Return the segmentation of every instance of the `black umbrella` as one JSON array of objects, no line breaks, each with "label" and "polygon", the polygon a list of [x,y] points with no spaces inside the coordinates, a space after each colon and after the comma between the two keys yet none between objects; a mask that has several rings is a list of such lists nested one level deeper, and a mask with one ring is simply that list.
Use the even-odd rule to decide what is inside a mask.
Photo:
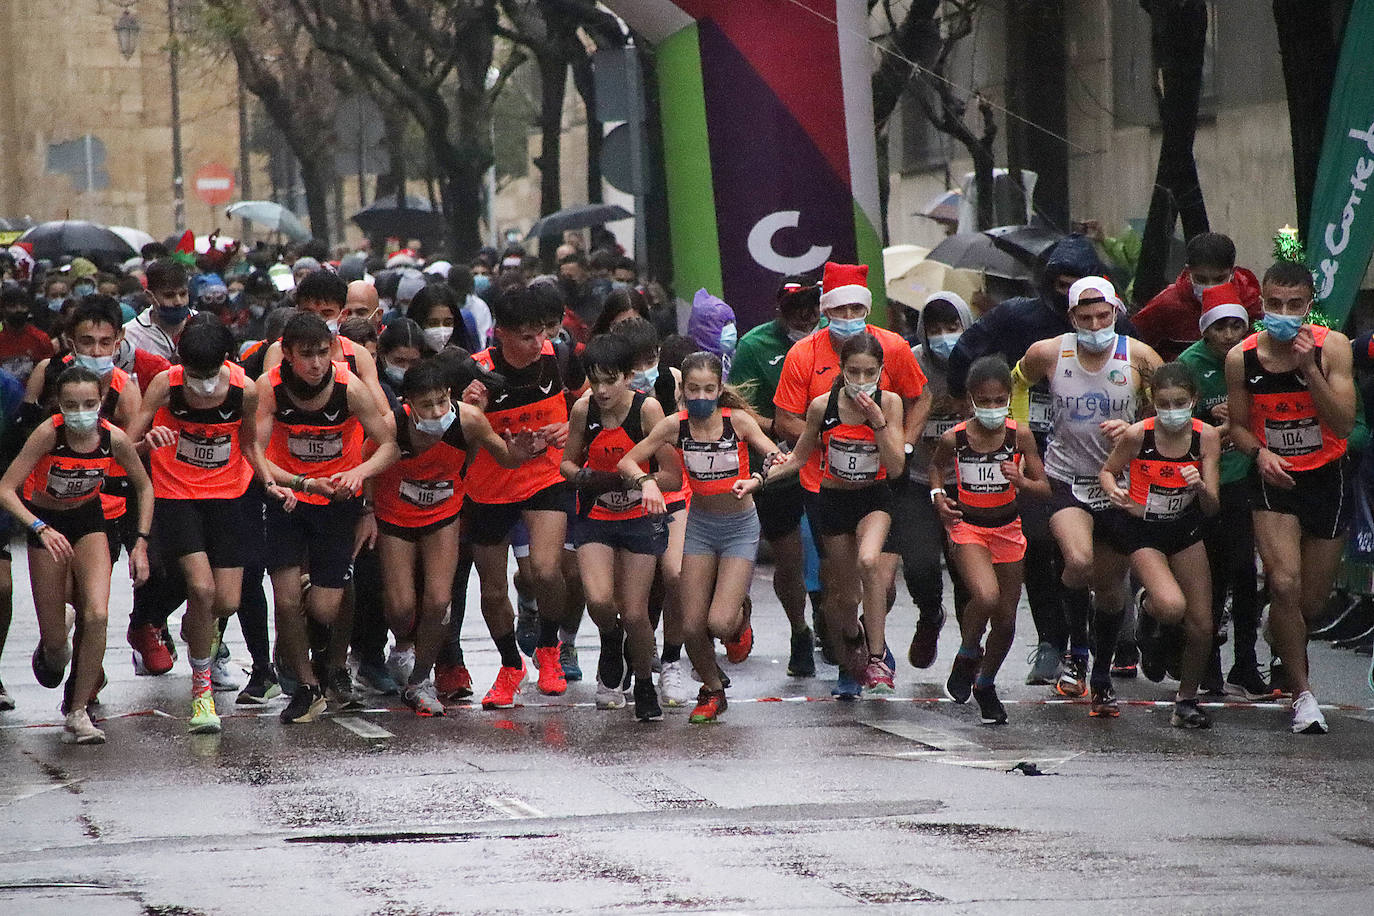
[{"label": "black umbrella", "polygon": [[368,235],[380,235],[404,238],[417,237],[432,237],[443,234],[445,226],[442,214],[435,211],[428,201],[418,196],[407,195],[400,201],[396,195],[387,195],[376,200],[367,207],[353,214],[350,218]]},{"label": "black umbrella", "polygon": [[618,205],[610,204],[587,204],[570,207],[545,216],[533,224],[525,238],[530,239],[546,236],[557,236],[565,231],[581,229],[631,217],[633,214]]},{"label": "black umbrella", "polygon": [[1048,227],[1035,225],[1021,225],[1019,226],[1004,226],[986,230],[985,234],[991,238],[996,245],[1028,265],[1033,267],[1046,251],[1065,237],[1063,232]]},{"label": "black umbrella", "polygon": [[138,254],[124,239],[104,226],[79,219],[43,223],[26,231],[17,241],[32,243],[34,259],[48,259],[55,260],[64,255],[81,256],[97,262],[121,262]]},{"label": "black umbrella", "polygon": [[973,269],[991,275],[1013,280],[1029,280],[1032,274],[1031,267],[995,244],[992,238],[982,232],[967,232],[949,236],[930,252],[926,259],[955,268]]}]

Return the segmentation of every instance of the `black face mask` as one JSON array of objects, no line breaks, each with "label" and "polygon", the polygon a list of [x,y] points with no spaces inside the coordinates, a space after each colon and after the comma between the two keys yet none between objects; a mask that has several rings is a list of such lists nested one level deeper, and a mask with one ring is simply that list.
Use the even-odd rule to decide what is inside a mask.
[{"label": "black face mask", "polygon": [[283,383],[291,394],[299,400],[308,401],[313,399],[325,390],[333,379],[333,371],[327,371],[319,383],[312,384],[307,382],[296,373],[288,360],[284,359],[280,365],[280,372]]}]

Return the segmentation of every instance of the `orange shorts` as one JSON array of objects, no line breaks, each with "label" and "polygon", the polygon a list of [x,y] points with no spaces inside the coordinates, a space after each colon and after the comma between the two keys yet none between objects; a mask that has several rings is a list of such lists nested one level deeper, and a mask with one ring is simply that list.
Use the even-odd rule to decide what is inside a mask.
[{"label": "orange shorts", "polygon": [[1021,562],[1026,550],[1026,540],[1022,531],[1022,524],[1019,518],[1001,527],[982,527],[962,521],[958,522],[948,529],[951,542],[955,544],[966,544],[981,545],[989,550],[994,564]]}]

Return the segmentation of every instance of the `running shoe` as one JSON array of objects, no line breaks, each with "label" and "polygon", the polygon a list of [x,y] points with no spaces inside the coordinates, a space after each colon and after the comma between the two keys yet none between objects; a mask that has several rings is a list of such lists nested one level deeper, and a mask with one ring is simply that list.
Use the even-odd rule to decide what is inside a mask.
[{"label": "running shoe", "polygon": [[908,660],[913,667],[923,669],[931,667],[937,658],[939,636],[945,622],[946,616],[942,607],[937,616],[921,614],[918,620],[908,652]]},{"label": "running shoe", "polygon": [[1036,685],[1053,686],[1058,680],[1063,669],[1062,653],[1051,643],[1040,642],[1027,658],[1031,668],[1025,680],[1026,685]]},{"label": "running shoe", "polygon": [[1226,678],[1225,690],[1228,695],[1240,697],[1253,701],[1271,700],[1279,697],[1279,692],[1266,681],[1257,666],[1252,665],[1242,668],[1233,667]]},{"label": "running shoe", "polygon": [[288,704],[279,715],[280,721],[285,724],[300,724],[313,722],[326,711],[327,703],[323,692],[318,685],[299,683]]},{"label": "running shoe", "polygon": [[401,695],[404,701],[408,705],[421,717],[441,717],[446,715],[445,707],[438,697],[434,683],[432,679],[428,678],[419,684],[408,684],[403,690]]},{"label": "running shoe", "polygon": [[168,625],[164,623],[161,631],[161,635],[163,644],[174,663],[179,659],[179,656],[175,641],[173,639]]},{"label": "running shoe", "polygon": [[72,711],[66,715],[62,737],[63,743],[82,745],[104,744],[106,738],[105,733],[93,724],[85,708],[79,708]]},{"label": "running shoe", "polygon": [[517,587],[517,597],[518,611],[515,632],[518,647],[521,652],[528,657],[533,657],[537,645],[539,629],[539,621],[537,608],[532,599],[523,595]]},{"label": "running shoe", "polygon": [[526,675],[526,668],[523,659],[519,668],[502,666],[492,687],[482,701],[482,708],[487,709],[500,709],[511,708],[515,706],[515,696],[521,692],[521,684]]},{"label": "running shoe", "polygon": [[895,688],[894,673],[892,669],[884,660],[871,657],[869,663],[865,669],[862,682],[862,696],[882,696],[892,694]]},{"label": "running shoe", "polygon": [[231,657],[228,647],[219,641],[211,666],[211,679],[214,691],[226,691],[239,690],[241,686],[232,673],[230,662]]},{"label": "running shoe", "polygon": [[1292,720],[1291,729],[1294,734],[1325,734],[1329,731],[1324,717],[1314,696],[1310,691],[1303,691],[1295,697],[1292,707]]},{"label": "running shoe", "polygon": [[944,687],[945,694],[954,702],[962,704],[967,702],[970,697],[975,678],[982,659],[981,649],[976,656],[971,656],[956,655],[952,665],[951,670]]},{"label": "running shoe", "polygon": [[680,660],[672,662],[666,662],[662,664],[660,673],[658,687],[661,706],[672,708],[679,708],[684,707],[690,702],[690,696],[684,684],[683,667],[683,662]]},{"label": "running shoe", "polygon": [[1224,697],[1226,693],[1224,679],[1222,674],[1219,650],[1214,648],[1206,670],[1202,679],[1199,684],[1199,691],[1202,695],[1212,697]]},{"label": "running shoe", "polygon": [[409,682],[415,666],[415,654],[414,649],[399,650],[393,647],[388,654],[385,664],[386,670],[398,691]]},{"label": "running shoe", "polygon": [[351,676],[347,668],[341,666],[335,668],[329,672],[325,689],[328,700],[340,711],[356,711],[365,707],[356,697]]},{"label": "running shoe", "polygon": [[16,705],[14,699],[6,690],[2,682],[0,682],[0,711],[10,711],[15,709]]},{"label": "running shoe", "polygon": [[809,628],[804,628],[799,631],[793,631],[791,636],[790,653],[787,672],[790,677],[809,678],[814,676],[816,670],[814,653],[815,649],[815,641],[813,631]]},{"label": "running shoe", "polygon": [[1091,688],[1091,696],[1090,717],[1114,718],[1120,714],[1117,698],[1112,687],[1109,685],[1095,686]]},{"label": "running shoe", "polygon": [[975,686],[971,693],[979,708],[980,720],[983,724],[994,725],[1007,723],[1008,719],[1005,708],[998,696],[995,687],[980,688]]},{"label": "running shoe", "polygon": [[537,683],[538,690],[545,695],[556,696],[564,694],[567,689],[567,681],[562,670],[559,658],[560,651],[558,646],[535,648],[535,665],[539,671]]},{"label": "running shoe", "polygon": [[394,696],[400,693],[400,685],[393,675],[386,663],[378,663],[374,661],[365,661],[358,664],[355,676],[356,683],[361,687],[382,696]]},{"label": "running shoe", "polygon": [[710,723],[718,721],[720,714],[724,712],[728,706],[724,689],[713,691],[703,685],[698,694],[698,701],[690,716],[690,722],[696,724]]},{"label": "running shoe", "polygon": [[[663,711],[659,703],[657,693],[651,678],[636,679],[634,689],[635,716],[641,722],[661,721],[664,717]],[[722,694],[722,709],[723,707],[723,692]]]},{"label": "running shoe", "polygon": [[624,708],[626,704],[625,696],[618,683],[614,686],[606,685],[598,677],[596,681],[595,698],[595,708],[602,710],[612,710]]},{"label": "running shoe", "polygon": [[1135,679],[1138,675],[1140,652],[1137,644],[1131,643],[1118,646],[1114,654],[1113,663],[1111,667],[1111,677],[1122,679]]},{"label": "running shoe", "polygon": [[578,653],[575,645],[570,642],[562,642],[559,649],[559,659],[565,680],[569,682],[580,682],[583,678],[583,672],[580,667]]},{"label": "running shoe", "polygon": [[188,732],[192,734],[218,734],[221,730],[221,721],[216,712],[213,693],[206,693],[201,695],[193,697]]},{"label": "running shoe", "polygon": [[70,649],[68,645],[64,644],[59,661],[50,660],[41,643],[35,649],[32,657],[31,664],[34,675],[41,686],[51,689],[61,685],[65,674],[67,663],[70,659]]},{"label": "running shoe", "polygon": [[1176,728],[1193,729],[1205,729],[1210,728],[1212,721],[1210,716],[1204,711],[1200,709],[1196,698],[1180,699],[1175,701],[1171,717],[1171,725]]},{"label": "running shoe", "polygon": [[1275,692],[1275,697],[1286,698],[1293,698],[1292,689],[1288,679],[1286,667],[1281,659],[1275,658],[1271,663],[1269,674],[1269,681]]},{"label": "running shoe", "polygon": [[269,700],[281,694],[282,690],[271,666],[263,667],[255,666],[251,673],[247,684],[237,697],[236,701],[238,705],[263,705]]},{"label": "running shoe", "polygon": [[139,676],[159,676],[172,670],[174,666],[174,658],[162,638],[162,630],[152,624],[135,625],[131,623],[125,636],[132,649],[132,661],[135,673]]},{"label": "running shoe", "polygon": [[754,640],[754,635],[751,624],[752,612],[752,600],[746,595],[743,604],[743,623],[740,630],[732,639],[723,641],[726,652],[727,660],[734,664],[740,664],[748,658],[752,651]]},{"label": "running shoe", "polygon": [[441,698],[448,700],[453,700],[469,698],[473,695],[471,674],[464,665],[440,662],[435,665],[435,678],[436,691]]},{"label": "running shoe", "polygon": [[844,667],[840,667],[836,684],[830,694],[838,700],[853,700],[859,698],[862,692],[862,686]]},{"label": "running shoe", "polygon": [[1088,694],[1088,660],[1086,656],[1070,654],[1064,657],[1064,666],[1059,678],[1055,683],[1054,688],[1059,695],[1071,698],[1080,698]]}]

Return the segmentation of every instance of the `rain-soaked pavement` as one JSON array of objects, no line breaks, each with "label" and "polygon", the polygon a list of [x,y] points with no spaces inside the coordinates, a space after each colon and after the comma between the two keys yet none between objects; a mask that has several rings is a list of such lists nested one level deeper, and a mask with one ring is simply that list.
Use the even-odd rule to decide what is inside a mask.
[{"label": "rain-soaked pavement", "polygon": [[[1050,701],[1046,689],[1021,686],[1033,632],[1023,607],[1021,635],[1001,680],[1012,723],[996,730],[978,725],[973,710],[944,701],[939,686],[958,641],[951,622],[941,637],[941,660],[927,672],[899,665],[897,694],[890,701],[832,702],[827,678],[800,681],[786,677],[786,631],[763,569],[754,586],[756,649],[747,662],[732,669],[731,707],[720,725],[691,727],[680,710],[659,724],[640,725],[630,711],[598,712],[587,680],[555,700],[526,691],[524,707],[495,714],[464,706],[435,721],[387,707],[291,728],[277,723],[278,699],[262,716],[233,710],[233,694],[219,694],[223,736],[187,736],[187,662],[162,679],[134,678],[123,634],[130,597],[117,574],[104,711],[109,744],[94,749],[61,745],[57,693],[37,686],[27,666],[36,637],[21,550],[15,550],[16,620],[0,669],[20,708],[0,715],[0,914],[319,914],[768,912],[1111,913],[1369,913],[1374,857],[1373,724],[1363,658],[1317,646],[1312,654],[1332,730],[1326,737],[1292,737],[1285,708],[1239,704],[1216,708],[1213,730],[1187,733],[1169,728],[1166,687],[1139,681],[1118,685],[1129,704],[1118,721],[1090,720],[1082,704]],[[474,610],[466,650],[481,694],[495,673],[496,656]],[[902,656],[914,616],[904,600],[893,615],[892,642]],[[596,639],[589,624],[581,637],[583,668],[593,671]],[[1012,767],[1024,760],[1048,775],[1030,778]],[[229,645],[247,659],[234,624]]]}]

